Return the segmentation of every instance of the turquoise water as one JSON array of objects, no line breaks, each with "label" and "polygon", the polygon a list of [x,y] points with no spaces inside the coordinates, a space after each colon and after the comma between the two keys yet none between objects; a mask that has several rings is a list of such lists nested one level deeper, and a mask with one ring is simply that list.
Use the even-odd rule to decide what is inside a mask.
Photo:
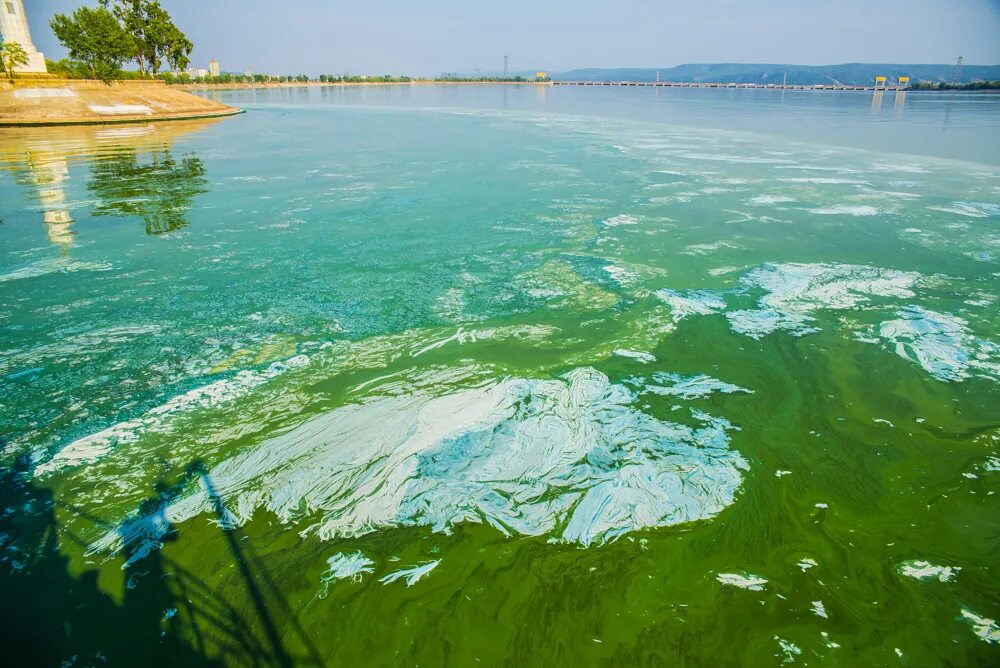
[{"label": "turquoise water", "polygon": [[4,465],[0,550],[8,654],[53,665],[140,665],[154,660],[177,665],[962,665],[995,663],[1000,653],[997,506],[1000,433],[1000,97],[982,95],[862,94],[491,86],[417,86],[212,92],[249,113],[222,121],[0,132],[0,444]]}]

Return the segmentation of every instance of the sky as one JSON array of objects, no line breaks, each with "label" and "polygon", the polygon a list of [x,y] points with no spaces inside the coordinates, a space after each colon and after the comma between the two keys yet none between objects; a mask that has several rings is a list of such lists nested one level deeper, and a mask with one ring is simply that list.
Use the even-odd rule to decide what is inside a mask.
[{"label": "sky", "polygon": [[[496,0],[198,0],[160,0],[195,45],[191,65],[205,68],[210,58],[219,60],[222,71],[315,75],[326,73],[435,75],[444,72],[502,71],[504,55],[508,55],[511,71],[562,71],[584,67],[665,67],[686,63],[748,62],[819,65],[852,62],[903,63],[953,63],[962,54],[967,64],[1000,64],[1000,0]],[[34,42],[49,58],[59,59],[66,54],[47,26],[54,13],[68,13],[81,4],[97,5],[96,0],[25,0]]]}]

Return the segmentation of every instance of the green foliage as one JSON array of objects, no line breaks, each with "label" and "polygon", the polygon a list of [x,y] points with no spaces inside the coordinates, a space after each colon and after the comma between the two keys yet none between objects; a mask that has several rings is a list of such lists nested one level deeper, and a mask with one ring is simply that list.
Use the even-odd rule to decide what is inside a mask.
[{"label": "green foliage", "polygon": [[216,76],[208,76],[192,78],[185,74],[162,73],[156,76],[169,84],[252,84],[285,83],[306,83],[312,81],[317,81],[321,83],[407,83],[415,80],[411,77],[386,75],[380,77],[376,76],[338,75],[326,74],[320,75],[315,79],[311,79],[306,75],[276,75],[259,74],[247,75],[223,73]]},{"label": "green foliage", "polygon": [[923,81],[911,86],[912,89],[919,90],[993,90],[1000,89],[1000,80],[993,80],[989,81],[976,81],[956,84],[943,82],[925,82]]},{"label": "green foliage", "polygon": [[15,68],[24,65],[28,63],[28,57],[26,52],[22,46],[16,42],[3,42],[0,46],[0,64],[11,80],[13,80]]},{"label": "green foliage", "polygon": [[55,61],[46,58],[46,68],[49,73],[61,77],[71,79],[83,79],[89,77],[89,70],[86,64],[81,62],[68,59],[63,59]]},{"label": "green foliage", "polygon": [[101,0],[102,6],[109,8],[125,29],[134,38],[133,57],[138,64],[140,73],[148,72],[155,76],[164,63],[176,71],[188,66],[193,45],[186,36],[173,22],[168,12],[162,8],[158,0]]},{"label": "green foliage", "polygon": [[80,7],[74,11],[71,17],[58,13],[50,20],[50,26],[58,39],[67,49],[71,58],[84,64],[91,77],[107,81],[121,77],[121,66],[132,57],[135,42],[110,11],[104,8],[96,8]]},{"label": "green foliage", "polygon": [[504,77],[500,76],[465,77],[449,75],[443,75],[436,78],[435,81],[446,82],[526,82],[529,80],[521,75]]}]

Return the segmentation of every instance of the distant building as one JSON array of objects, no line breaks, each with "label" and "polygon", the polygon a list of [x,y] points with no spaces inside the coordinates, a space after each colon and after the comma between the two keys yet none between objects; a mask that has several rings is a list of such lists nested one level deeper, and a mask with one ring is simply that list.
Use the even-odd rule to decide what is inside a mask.
[{"label": "distant building", "polygon": [[196,71],[196,76],[202,78],[206,77],[209,73],[207,69],[202,68],[198,68]]},{"label": "distant building", "polygon": [[15,68],[15,72],[36,73],[47,73],[44,55],[35,48],[31,38],[23,0],[0,0],[0,34],[5,42],[16,42],[24,49],[28,58],[27,64]]},{"label": "distant building", "polygon": [[253,77],[253,73],[252,69],[247,69],[246,71],[245,69],[244,75],[247,77]]},{"label": "distant building", "polygon": [[213,59],[209,61],[208,71],[211,76],[217,76],[220,74],[220,70],[218,60]]}]

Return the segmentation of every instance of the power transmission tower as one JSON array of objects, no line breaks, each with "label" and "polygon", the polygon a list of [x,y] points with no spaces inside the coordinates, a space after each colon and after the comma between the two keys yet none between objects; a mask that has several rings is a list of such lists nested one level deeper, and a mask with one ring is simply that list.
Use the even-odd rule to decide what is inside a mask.
[{"label": "power transmission tower", "polygon": [[956,65],[954,73],[953,82],[956,85],[960,83],[960,79],[962,66],[963,62],[963,56],[959,56]]},{"label": "power transmission tower", "polygon": [[503,74],[502,78],[505,79],[509,78],[509,60],[508,55],[504,54],[504,61]]}]

